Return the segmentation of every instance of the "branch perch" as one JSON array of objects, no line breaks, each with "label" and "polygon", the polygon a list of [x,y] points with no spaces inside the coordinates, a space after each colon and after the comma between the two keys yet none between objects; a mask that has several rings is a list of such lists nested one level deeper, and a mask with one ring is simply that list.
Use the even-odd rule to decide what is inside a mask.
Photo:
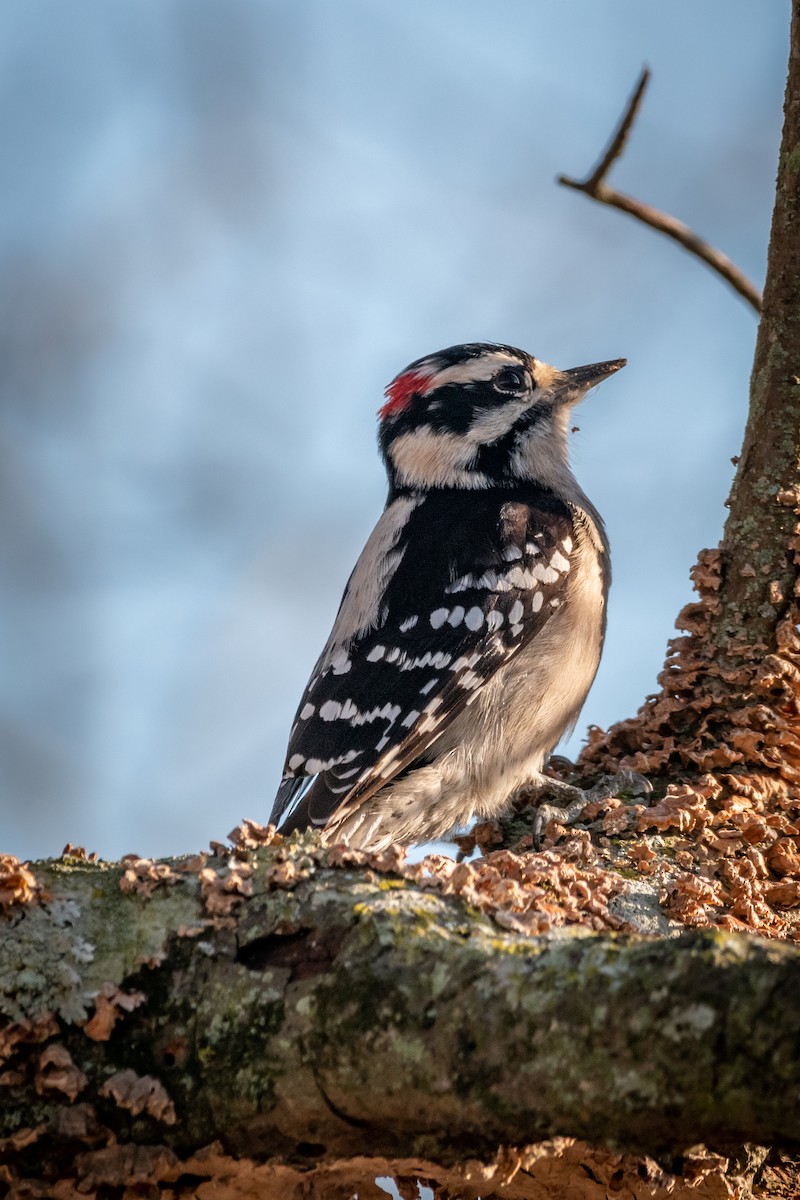
[{"label": "branch perch", "polygon": [[761,311],[762,298],[759,290],[727,256],[694,233],[687,225],[676,218],[614,188],[606,182],[606,178],[615,161],[621,156],[641,104],[650,76],[649,68],[644,68],[619,122],[606,148],[596,166],[584,180],[578,180],[562,174],[558,179],[559,184],[583,193],[599,202],[621,210],[675,241],[718,274],[757,311]]},{"label": "branch perch", "polygon": [[792,946],[720,931],[691,931],[677,938],[647,939],[614,935],[531,937],[503,931],[492,919],[387,868],[370,871],[333,867],[318,843],[306,838],[235,859],[110,865],[68,862],[36,865],[40,899],[10,911],[0,949],[0,1161],[29,1177],[56,1160],[63,1177],[99,1178],[117,1154],[160,1153],[173,1164],[216,1142],[228,1153],[313,1167],[359,1154],[454,1164],[560,1133],[637,1151],[681,1153],[699,1140],[720,1148],[752,1141],[793,1148],[800,1143],[800,953]]}]

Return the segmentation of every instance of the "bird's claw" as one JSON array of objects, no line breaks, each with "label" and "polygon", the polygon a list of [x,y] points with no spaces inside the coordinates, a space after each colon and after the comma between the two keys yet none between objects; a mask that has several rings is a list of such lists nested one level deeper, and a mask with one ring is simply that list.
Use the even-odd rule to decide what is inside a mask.
[{"label": "bird's claw", "polygon": [[571,802],[565,805],[543,803],[539,805],[534,818],[532,834],[534,847],[540,850],[547,825],[552,821],[567,826],[573,825],[579,818],[587,806],[594,801],[607,799],[622,792],[638,795],[649,795],[653,790],[652,785],[648,779],[639,773],[628,769],[622,769],[612,776],[604,776],[589,789],[585,790],[563,783],[558,785],[558,791],[565,799],[571,797]]}]

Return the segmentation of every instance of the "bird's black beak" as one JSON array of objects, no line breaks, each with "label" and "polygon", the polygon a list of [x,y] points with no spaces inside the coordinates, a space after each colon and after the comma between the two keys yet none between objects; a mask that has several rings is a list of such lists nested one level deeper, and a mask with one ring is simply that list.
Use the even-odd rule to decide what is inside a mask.
[{"label": "bird's black beak", "polygon": [[593,387],[624,367],[628,361],[623,358],[581,366],[566,370],[562,373],[568,378],[572,385],[584,389]]},{"label": "bird's black beak", "polygon": [[573,405],[581,400],[589,389],[595,386],[619,370],[626,365],[627,359],[617,359],[604,362],[590,364],[573,368],[560,372],[560,379],[553,390],[553,403],[556,408]]}]

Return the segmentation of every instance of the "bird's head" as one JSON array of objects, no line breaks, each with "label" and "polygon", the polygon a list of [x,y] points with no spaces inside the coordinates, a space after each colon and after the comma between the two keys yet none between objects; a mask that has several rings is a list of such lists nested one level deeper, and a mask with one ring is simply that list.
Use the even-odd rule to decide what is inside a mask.
[{"label": "bird's head", "polygon": [[482,488],[527,479],[558,490],[569,475],[567,446],[570,409],[593,387],[625,365],[624,358],[561,371],[512,346],[487,343],[471,343],[451,347],[412,362],[388,386],[380,417],[379,442],[392,487],[419,489],[442,487]]}]

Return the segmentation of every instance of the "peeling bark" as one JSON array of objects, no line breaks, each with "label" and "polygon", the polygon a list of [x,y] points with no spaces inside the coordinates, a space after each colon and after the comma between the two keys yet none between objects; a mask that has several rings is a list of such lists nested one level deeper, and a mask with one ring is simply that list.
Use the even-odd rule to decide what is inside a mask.
[{"label": "peeling bark", "polygon": [[559,1134],[611,1145],[621,1151],[673,1156],[702,1141],[725,1153],[752,1141],[795,1149],[800,1143],[800,955],[791,945],[713,931],[656,939],[603,935],[528,937],[502,930],[489,916],[400,874],[330,867],[330,853],[308,838],[214,864],[164,862],[158,884],[143,870],[132,887],[123,866],[70,862],[35,865],[39,900],[9,909],[0,945],[0,1148],[9,1178],[90,1180],[135,1153],[161,1172],[215,1144],[223,1155],[305,1171],[365,1154],[437,1164],[444,1174],[477,1159],[492,1160],[501,1145],[525,1146]]}]

